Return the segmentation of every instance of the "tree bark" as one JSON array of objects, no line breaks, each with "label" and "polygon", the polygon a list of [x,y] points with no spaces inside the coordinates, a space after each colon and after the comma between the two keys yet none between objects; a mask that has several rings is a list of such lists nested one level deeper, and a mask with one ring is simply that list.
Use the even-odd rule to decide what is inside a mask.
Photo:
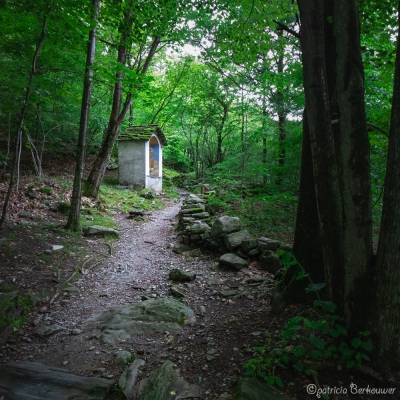
[{"label": "tree bark", "polygon": [[[369,147],[364,106],[363,70],[361,61],[357,15],[355,2],[344,0],[298,0],[302,25],[301,39],[304,73],[304,87],[306,99],[307,119],[309,127],[314,180],[325,275],[329,297],[338,307],[345,317],[348,329],[356,332],[367,325],[364,317],[369,289],[368,275],[372,257],[371,210],[371,199],[369,169]],[[332,121],[337,114],[338,124],[333,126]]]},{"label": "tree bark", "polygon": [[356,5],[356,1],[336,0],[333,3],[333,26],[336,60],[336,84],[338,123],[338,143],[337,158],[339,162],[343,225],[342,233],[344,262],[344,314],[347,321],[347,325],[351,332],[357,335],[358,331],[366,328],[365,312],[370,296],[370,268],[373,254],[372,239],[371,187],[370,176],[370,149],[366,121],[364,93],[364,76],[361,56],[359,26]]},{"label": "tree bark", "polygon": [[[325,281],[323,257],[321,245],[319,220],[318,219],[318,211],[316,199],[312,160],[310,137],[308,125],[307,112],[305,109],[303,117],[303,131],[301,161],[300,181],[299,198],[297,210],[293,248],[293,252],[300,265],[305,269],[311,280],[315,283],[321,283]],[[288,302],[305,301],[305,289],[308,283],[293,280],[299,271],[289,272],[285,278],[286,296]]]},{"label": "tree bark", "polygon": [[309,1],[305,0],[298,0],[299,5],[301,22],[301,42],[303,57],[303,75],[307,114],[307,121],[309,128],[314,180],[322,247],[324,262],[325,278],[329,296],[336,304],[342,305],[344,288],[344,282],[336,277],[344,277],[344,259],[342,237],[342,216],[341,197],[339,185],[339,177],[331,121],[330,103],[326,71],[324,28],[324,2],[320,0]]},{"label": "tree bark", "polygon": [[[123,96],[123,84],[124,74],[122,69],[116,73],[117,82],[114,87],[113,102],[109,122],[106,130],[103,142],[92,168],[84,188],[85,194],[90,197],[97,197],[100,186],[103,179],[110,156],[121,126],[130,108],[132,100],[132,93],[128,93],[121,111],[122,98]],[[118,61],[122,66],[126,64],[127,56],[127,52],[131,45],[132,14],[125,14],[125,23],[129,29],[123,29],[124,35],[118,50]],[[160,43],[160,37],[156,37],[151,46],[146,60],[141,70],[142,75],[146,73]]]},{"label": "tree bark", "polygon": [[219,102],[223,109],[223,113],[222,117],[221,122],[217,129],[217,141],[216,160],[216,164],[221,163],[222,163],[223,159],[222,142],[223,144],[223,132],[228,116],[229,105],[222,100],[222,99],[218,98],[217,101]]},{"label": "tree bark", "polygon": [[[400,33],[398,33],[392,106],[388,153],[380,234],[377,252],[376,269],[376,300],[374,321],[375,325],[374,333],[376,344],[376,355],[385,367],[399,366],[400,362],[400,332],[399,328],[400,324],[400,242]],[[399,24],[400,28],[400,1],[399,3]]]},{"label": "tree bark", "polygon": [[96,29],[99,11],[100,0],[92,0],[92,14],[91,18],[94,27],[89,34],[89,41],[87,49],[87,53],[83,91],[77,149],[77,154],[71,203],[68,220],[65,228],[75,231],[80,230],[80,217],[82,190],[82,186],[85,163],[85,159],[87,136],[88,125],[90,113],[90,107],[93,79],[93,66],[95,57],[96,41]]},{"label": "tree bark", "polygon": [[6,219],[8,206],[11,194],[14,186],[15,174],[19,172],[19,159],[22,142],[22,132],[25,116],[28,109],[33,80],[36,73],[36,68],[37,60],[40,54],[46,37],[47,25],[47,16],[49,11],[47,9],[47,12],[43,18],[42,28],[41,32],[32,61],[30,73],[27,86],[25,90],[25,95],[23,105],[20,111],[19,119],[16,134],[16,146],[13,160],[9,185],[2,209],[2,214],[0,220],[0,229],[1,229]]}]

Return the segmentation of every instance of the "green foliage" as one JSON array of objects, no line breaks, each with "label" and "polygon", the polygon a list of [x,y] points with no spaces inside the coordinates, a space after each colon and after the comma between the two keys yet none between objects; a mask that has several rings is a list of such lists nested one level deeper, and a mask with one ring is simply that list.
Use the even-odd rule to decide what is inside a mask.
[{"label": "green foliage", "polygon": [[267,335],[265,343],[255,348],[256,356],[245,364],[245,373],[265,380],[272,385],[283,386],[283,382],[278,373],[279,369],[293,368],[297,372],[309,375],[317,375],[319,369],[329,365],[339,370],[356,368],[360,369],[363,364],[370,361],[369,355],[372,350],[368,332],[360,332],[358,337],[348,338],[348,334],[339,317],[334,314],[335,305],[329,302],[315,301],[313,313],[313,317],[296,316],[289,319],[280,333],[273,335]]},{"label": "green foliage", "polygon": [[278,250],[283,265],[286,270],[296,267],[299,269],[296,280],[308,279],[310,283],[305,291],[316,293],[318,298],[313,303],[314,308],[308,311],[307,316],[299,315],[289,319],[280,333],[268,334],[264,343],[255,348],[256,356],[248,361],[245,365],[245,373],[265,380],[272,385],[283,386],[283,380],[276,374],[279,369],[293,368],[297,372],[309,375],[317,375],[320,368],[329,365],[339,370],[346,369],[361,368],[363,364],[370,361],[369,355],[372,349],[369,331],[360,332],[358,337],[349,338],[347,330],[344,326],[342,318],[335,314],[337,306],[333,302],[322,300],[317,293],[325,287],[325,283],[313,283],[305,271],[298,262],[292,253]]},{"label": "green foliage", "polygon": [[0,287],[0,291],[4,293],[0,298],[0,330],[4,329],[5,327],[9,327],[13,331],[17,329],[23,325],[27,320],[27,315],[29,312],[32,304],[31,297],[29,294],[22,296],[18,293],[17,295],[12,291],[12,287],[7,289],[4,285]]}]

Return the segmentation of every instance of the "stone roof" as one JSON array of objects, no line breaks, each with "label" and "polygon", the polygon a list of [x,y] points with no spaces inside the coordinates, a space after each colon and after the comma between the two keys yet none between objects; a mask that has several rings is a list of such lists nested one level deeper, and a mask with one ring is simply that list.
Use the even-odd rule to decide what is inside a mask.
[{"label": "stone roof", "polygon": [[161,129],[158,125],[153,124],[144,125],[132,126],[129,127],[119,134],[118,140],[122,141],[133,140],[145,140],[145,141],[149,140],[153,134],[157,136],[162,146],[166,146],[167,142],[165,137]]}]

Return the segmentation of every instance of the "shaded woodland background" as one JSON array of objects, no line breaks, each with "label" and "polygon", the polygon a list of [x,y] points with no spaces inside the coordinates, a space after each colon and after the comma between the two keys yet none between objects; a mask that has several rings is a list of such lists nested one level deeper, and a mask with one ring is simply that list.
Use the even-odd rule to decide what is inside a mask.
[{"label": "shaded woodland background", "polygon": [[[308,247],[307,253],[295,253],[302,266],[312,278],[327,285],[326,300],[334,300],[348,330],[356,335],[370,330],[377,364],[388,366],[398,363],[399,343],[400,299],[399,290],[400,233],[396,230],[397,212],[391,205],[385,213],[394,225],[381,227],[389,136],[393,136],[392,156],[388,164],[398,179],[399,106],[397,97],[400,85],[395,79],[398,12],[394,4],[371,1],[283,1],[277,2],[247,1],[122,1],[94,2],[40,1],[1,1],[0,6],[0,137],[1,143],[0,162],[4,181],[13,182],[15,191],[22,176],[31,176],[38,180],[59,178],[46,171],[46,164],[73,158],[80,160],[75,173],[76,205],[81,206],[81,192],[96,199],[108,162],[117,156],[115,140],[119,132],[129,125],[160,124],[168,140],[164,153],[167,174],[177,184],[194,190],[202,184],[208,184],[216,193],[210,197],[210,207],[217,211],[240,216],[252,232],[295,242],[295,249]],[[347,151],[354,155],[358,152],[368,161],[366,187],[360,196],[368,199],[362,211],[349,211],[356,217],[366,214],[365,233],[349,234],[348,218],[338,224],[334,239],[345,237],[344,241],[327,239],[324,209],[337,209],[339,215],[347,215],[346,188],[351,184],[343,182],[347,169],[356,171],[358,167],[341,161]],[[324,179],[336,186],[337,202],[330,206],[320,196],[324,180],[317,172],[324,167],[338,174]],[[311,197],[299,206],[299,194],[306,192],[303,178],[307,145],[311,151]],[[350,92],[347,101],[354,120],[362,121],[360,126],[342,124],[344,100]],[[295,228],[303,206],[316,213],[306,217],[296,241]],[[339,253],[343,276],[338,276],[331,264],[329,254]],[[363,235],[371,237],[365,249],[354,246],[352,240]],[[351,137],[355,131],[369,145],[359,151],[361,138],[348,143],[342,138]],[[400,191],[395,184],[390,184],[394,203],[400,198]],[[82,125],[82,111],[85,101],[88,106],[86,126]],[[371,318],[360,318],[360,310],[365,311],[366,297]],[[96,37],[96,47],[90,61],[88,45]],[[361,254],[365,255],[362,267],[350,262]],[[317,147],[334,141],[330,153]],[[384,243],[382,232],[393,238],[392,244]],[[344,20],[355,29],[351,32],[340,25]],[[312,104],[319,94],[327,102]],[[305,144],[306,132],[310,131],[311,146]],[[91,85],[89,95],[83,91],[84,83]],[[359,200],[353,196],[351,207],[357,208]],[[85,160],[88,173],[82,182]],[[307,41],[308,32],[318,43]],[[317,90],[310,80],[317,76]],[[360,73],[352,80],[354,69]],[[329,154],[334,161],[328,165]],[[393,314],[382,313],[389,308]]]}]

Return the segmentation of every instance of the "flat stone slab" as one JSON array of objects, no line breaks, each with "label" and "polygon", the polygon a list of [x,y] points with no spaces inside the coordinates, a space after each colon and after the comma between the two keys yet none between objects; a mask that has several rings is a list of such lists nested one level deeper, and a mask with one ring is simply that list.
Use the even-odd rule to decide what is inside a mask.
[{"label": "flat stone slab", "polygon": [[63,400],[97,400],[104,399],[108,391],[114,383],[112,380],[105,379],[97,377],[84,377],[71,374],[66,370],[49,366],[35,362],[24,361],[8,363],[0,372],[0,398],[16,400],[52,399]]},{"label": "flat stone slab", "polygon": [[128,339],[133,335],[137,334],[163,332],[167,331],[171,332],[179,329],[185,324],[195,323],[196,319],[193,310],[176,300],[165,298],[159,299],[150,299],[138,303],[118,306],[110,308],[89,318],[84,324],[87,329],[100,329],[99,339],[104,343],[117,344],[122,341]]},{"label": "flat stone slab", "polygon": [[119,232],[116,230],[112,228],[105,227],[97,225],[93,225],[86,228],[84,232],[86,236],[99,237],[111,236],[119,238]]},{"label": "flat stone slab", "polygon": [[220,257],[219,262],[222,266],[223,265],[234,268],[238,270],[242,269],[247,267],[248,265],[247,261],[239,257],[232,253],[226,253]]}]

